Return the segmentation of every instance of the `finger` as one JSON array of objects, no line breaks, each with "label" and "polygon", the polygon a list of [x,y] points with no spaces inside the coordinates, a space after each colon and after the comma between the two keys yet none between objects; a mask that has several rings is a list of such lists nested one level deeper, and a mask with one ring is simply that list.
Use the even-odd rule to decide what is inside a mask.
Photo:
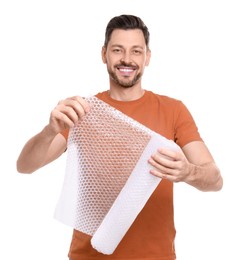
[{"label": "finger", "polygon": [[159,154],[160,154],[164,157],[166,157],[170,159],[171,160],[176,160],[177,158],[177,152],[170,149],[164,148],[162,147],[157,150]]},{"label": "finger", "polygon": [[72,115],[68,114],[66,114],[56,109],[54,109],[51,114],[51,121],[55,123],[56,121],[58,124],[60,123],[67,126],[68,128],[73,127],[78,120],[78,118],[76,114],[74,112]]},{"label": "finger", "polygon": [[[53,111],[52,110],[51,116],[54,117],[58,115],[58,119],[62,119],[66,118],[64,116],[68,117],[73,123],[76,123],[79,119],[80,116],[77,113],[75,109],[71,106],[69,106],[64,104],[60,104],[58,105],[57,105]],[[63,117],[61,117],[61,114],[63,114]]]},{"label": "finger", "polygon": [[161,164],[161,163],[154,160],[152,159],[154,158],[150,158],[148,161],[154,168],[151,170],[158,171],[161,173],[169,174],[169,175],[173,174],[174,169],[175,171],[174,167],[170,167],[172,166],[168,164],[169,165]]},{"label": "finger", "polygon": [[[60,102],[57,108],[58,109],[62,112],[69,116],[76,122],[77,120],[82,118],[89,112],[90,108],[89,104],[84,100],[79,99],[81,100],[70,98]],[[77,114],[77,119],[76,117]],[[82,102],[84,103],[81,103]]]},{"label": "finger", "polygon": [[80,97],[81,96],[73,96],[75,97],[71,97],[71,99],[78,102],[82,107],[85,112],[86,113],[88,113],[89,112],[91,107],[90,106],[90,105],[85,99]]},{"label": "finger", "polygon": [[176,167],[176,161],[172,160],[170,157],[162,155],[158,152],[154,154],[153,154],[149,160],[149,161],[154,167],[158,168],[165,167],[163,168],[168,168],[172,169]]},{"label": "finger", "polygon": [[159,178],[168,180],[172,182],[179,182],[179,181],[176,176],[167,174],[165,173],[163,173],[159,171],[157,171],[153,169],[153,170],[150,171],[151,174]]}]

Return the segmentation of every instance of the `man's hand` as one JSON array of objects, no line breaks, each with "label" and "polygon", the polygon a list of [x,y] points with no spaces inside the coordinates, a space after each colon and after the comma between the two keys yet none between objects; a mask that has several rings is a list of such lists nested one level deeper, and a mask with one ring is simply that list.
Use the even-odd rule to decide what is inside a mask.
[{"label": "man's hand", "polygon": [[154,168],[149,172],[156,176],[161,178],[166,179],[172,182],[185,182],[190,185],[202,191],[217,191],[222,189],[223,183],[223,179],[218,168],[204,142],[200,141],[194,141],[187,144],[179,151],[173,151],[168,149],[162,148],[152,155],[148,161]]},{"label": "man's hand", "polygon": [[177,151],[173,151],[169,149],[161,148],[154,154],[153,154],[149,160],[149,162],[154,168],[149,172],[152,174],[158,177],[166,179],[171,181],[174,182],[186,181],[186,178],[188,178],[191,169],[190,164],[181,150]]},{"label": "man's hand", "polygon": [[74,126],[78,121],[83,119],[83,118],[90,110],[90,106],[87,101],[82,98],[79,96],[75,96],[66,99],[59,102],[55,108],[51,111],[48,128],[53,134],[56,134],[61,132],[68,128],[70,128]]}]

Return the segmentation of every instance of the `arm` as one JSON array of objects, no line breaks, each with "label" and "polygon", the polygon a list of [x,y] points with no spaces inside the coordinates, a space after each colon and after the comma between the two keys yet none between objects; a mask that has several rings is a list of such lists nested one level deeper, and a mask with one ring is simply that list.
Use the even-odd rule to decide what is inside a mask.
[{"label": "arm", "polygon": [[82,119],[85,115],[90,109],[88,103],[82,98],[77,96],[77,97],[68,98],[64,100],[59,102],[58,104],[51,113],[48,125],[45,126],[41,132],[31,138],[24,146],[18,158],[17,163],[17,168],[18,172],[25,173],[31,173],[56,159],[65,151],[66,147],[66,141],[64,137],[61,132],[69,128],[74,126],[77,121]]},{"label": "arm", "polygon": [[185,182],[190,185],[202,191],[217,191],[221,189],[223,185],[223,180],[221,176],[219,168],[216,165],[208,149],[205,144],[201,141],[195,141],[187,144],[183,147],[181,151],[176,152],[166,149],[160,149],[149,159],[149,163],[156,168],[151,170],[151,173],[156,176],[169,180],[173,182]]}]

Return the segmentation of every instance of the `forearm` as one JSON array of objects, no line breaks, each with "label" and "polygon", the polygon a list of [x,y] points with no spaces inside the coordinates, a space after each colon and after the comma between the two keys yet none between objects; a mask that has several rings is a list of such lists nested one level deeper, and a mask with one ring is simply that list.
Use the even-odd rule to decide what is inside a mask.
[{"label": "forearm", "polygon": [[223,180],[220,174],[220,170],[219,169],[214,162],[211,162],[200,166],[192,164],[190,166],[190,173],[188,178],[185,182],[202,191],[220,191],[223,185]]},{"label": "forearm", "polygon": [[26,143],[21,152],[18,158],[17,163],[17,168],[18,172],[23,173],[31,173],[35,171],[41,167],[46,164],[47,156],[48,151],[53,140],[55,136],[55,134],[50,132],[47,126],[42,131],[33,137]]}]

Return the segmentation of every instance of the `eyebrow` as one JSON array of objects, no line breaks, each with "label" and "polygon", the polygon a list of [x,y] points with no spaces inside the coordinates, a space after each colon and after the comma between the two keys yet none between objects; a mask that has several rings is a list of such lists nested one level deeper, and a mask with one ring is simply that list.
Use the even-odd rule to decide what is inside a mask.
[{"label": "eyebrow", "polygon": [[[111,47],[115,47],[124,48],[124,46],[119,44],[114,44],[112,45],[111,46]],[[137,48],[144,49],[142,46],[138,45],[134,45],[134,46],[131,47],[133,48]]]}]

